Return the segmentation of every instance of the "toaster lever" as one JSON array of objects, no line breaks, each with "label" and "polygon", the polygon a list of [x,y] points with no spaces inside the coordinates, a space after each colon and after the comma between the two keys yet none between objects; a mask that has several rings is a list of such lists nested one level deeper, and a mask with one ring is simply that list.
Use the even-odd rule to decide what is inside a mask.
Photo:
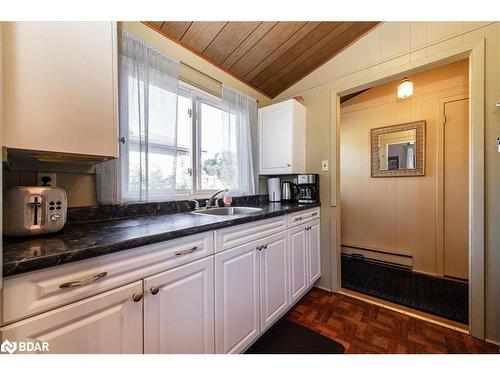
[{"label": "toaster lever", "polygon": [[32,225],[40,225],[41,223],[41,214],[42,208],[41,210],[42,203],[40,198],[38,195],[34,195],[32,201],[29,202],[29,206],[33,213],[32,218]]}]

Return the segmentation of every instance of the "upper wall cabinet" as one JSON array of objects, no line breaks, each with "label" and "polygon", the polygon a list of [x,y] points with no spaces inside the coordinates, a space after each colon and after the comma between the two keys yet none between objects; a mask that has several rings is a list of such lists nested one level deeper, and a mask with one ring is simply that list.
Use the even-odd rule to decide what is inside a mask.
[{"label": "upper wall cabinet", "polygon": [[306,108],[300,103],[292,99],[259,109],[259,174],[264,175],[286,174],[305,173],[306,128]]},{"label": "upper wall cabinet", "polygon": [[9,148],[112,157],[118,157],[117,104],[117,22],[10,22],[3,25],[2,44],[5,117],[4,145]]}]

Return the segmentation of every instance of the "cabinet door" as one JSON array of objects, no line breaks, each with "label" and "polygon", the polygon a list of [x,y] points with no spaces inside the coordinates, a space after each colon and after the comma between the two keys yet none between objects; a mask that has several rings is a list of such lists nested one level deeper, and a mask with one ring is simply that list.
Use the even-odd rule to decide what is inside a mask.
[{"label": "cabinet door", "polygon": [[3,75],[4,81],[5,123],[4,143],[7,147],[20,149],[116,157],[118,152],[117,105],[117,27],[115,22],[12,22],[3,24]]},{"label": "cabinet door", "polygon": [[311,286],[314,282],[320,278],[321,274],[321,268],[320,255],[321,251],[320,240],[320,225],[319,220],[315,220],[312,224],[308,226],[307,236],[308,264],[308,286]]},{"label": "cabinet door", "polygon": [[264,330],[274,323],[285,311],[289,307],[288,284],[288,254],[286,233],[281,233],[276,235],[262,239],[260,246],[264,246],[260,252],[260,289],[261,311],[261,328]]},{"label": "cabinet door", "polygon": [[49,353],[56,354],[102,354],[106,353],[113,354],[123,353],[138,354],[143,352],[143,306],[142,295],[142,280],[133,283],[33,317],[7,326],[2,329],[2,340],[44,342],[49,342]]},{"label": "cabinet door", "polygon": [[214,262],[213,256],[208,257],[145,279],[144,283],[145,291],[144,314],[144,351],[148,354],[207,354],[214,353]]},{"label": "cabinet door", "polygon": [[306,231],[304,226],[300,226],[289,231],[290,266],[290,299],[292,304],[298,300],[307,289],[307,250]]},{"label": "cabinet door", "polygon": [[254,241],[247,244],[219,253],[215,255],[215,305],[216,353],[239,353],[249,345],[260,333],[259,318],[260,314],[259,291],[259,259],[257,247],[260,242]]},{"label": "cabinet door", "polygon": [[263,108],[259,110],[259,136],[260,158],[260,174],[272,174],[287,173],[291,172],[292,154],[292,150],[291,107],[289,102],[283,102]]}]

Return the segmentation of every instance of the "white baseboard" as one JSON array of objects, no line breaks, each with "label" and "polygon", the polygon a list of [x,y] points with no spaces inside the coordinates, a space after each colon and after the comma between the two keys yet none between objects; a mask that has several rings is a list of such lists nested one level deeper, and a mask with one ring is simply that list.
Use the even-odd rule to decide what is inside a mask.
[{"label": "white baseboard", "polygon": [[328,288],[322,286],[316,285],[315,287],[322,290],[332,293],[332,290]]},{"label": "white baseboard", "polygon": [[413,264],[412,257],[405,254],[400,254],[385,252],[380,251],[371,249],[364,249],[357,247],[352,247],[346,244],[341,246],[341,250],[342,254],[358,254],[364,256],[365,258],[404,266],[412,268]]}]

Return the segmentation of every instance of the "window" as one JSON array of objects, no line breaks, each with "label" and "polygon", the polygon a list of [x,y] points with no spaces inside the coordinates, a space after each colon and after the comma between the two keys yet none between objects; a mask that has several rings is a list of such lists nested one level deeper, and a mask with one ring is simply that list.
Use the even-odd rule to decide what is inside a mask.
[{"label": "window", "polygon": [[221,100],[196,90],[183,87],[180,91],[178,103],[178,130],[177,173],[176,188],[177,194],[201,194],[225,188],[238,189],[237,169],[237,133],[235,116],[227,110]]},{"label": "window", "polygon": [[179,62],[171,59],[158,50],[135,38],[123,30],[119,30],[119,103],[120,159],[106,161],[96,166],[97,194],[99,203],[167,201],[177,196],[196,194],[207,194],[216,189],[227,187],[240,194],[253,194],[255,189],[250,140],[250,127],[256,112],[256,101],[233,89],[223,86],[223,100],[185,85],[178,85]]},{"label": "window", "polygon": [[[127,89],[128,95],[128,115],[127,119],[128,133],[128,152],[123,155],[127,159],[129,168],[125,168],[124,179],[124,196],[129,200],[138,200],[144,187],[144,181],[148,182],[148,198],[153,199],[160,199],[167,194],[173,188],[175,142],[175,119],[171,114],[177,112],[176,105],[177,101],[176,94],[166,88],[150,83],[148,89],[148,116],[147,126],[144,120],[145,116],[141,111],[145,103],[137,103],[138,92],[144,92],[144,81],[140,80],[133,76],[129,76]],[[146,136],[147,138],[147,154],[144,150]]]}]

